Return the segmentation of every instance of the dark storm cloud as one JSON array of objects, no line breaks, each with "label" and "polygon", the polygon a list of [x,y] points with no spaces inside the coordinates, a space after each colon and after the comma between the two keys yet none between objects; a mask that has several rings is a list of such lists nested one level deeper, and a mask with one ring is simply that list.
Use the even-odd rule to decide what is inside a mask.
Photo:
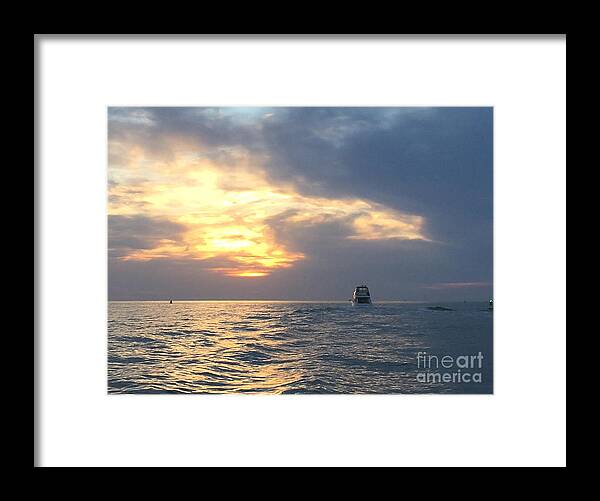
[{"label": "dark storm cloud", "polygon": [[492,267],[492,206],[493,202],[492,169],[492,108],[380,109],[376,108],[334,109],[299,108],[283,111],[278,119],[264,127],[264,140],[271,154],[270,173],[275,180],[293,180],[301,191],[326,196],[357,196],[374,200],[403,211],[424,215],[427,221],[427,231],[432,239],[441,242],[448,260],[447,268],[456,268],[487,281],[491,281]]},{"label": "dark storm cloud", "polygon": [[[389,264],[386,271],[404,281],[410,271],[401,264],[408,259],[423,281],[441,282],[440,275],[451,281],[492,282],[492,108],[381,109],[377,108],[323,109],[299,108],[282,111],[279,117],[264,127],[264,140],[271,154],[270,173],[275,180],[293,180],[302,191],[325,196],[356,196],[378,201],[401,210],[423,215],[427,221],[427,233],[439,244],[419,245],[420,253],[414,257],[395,241],[352,245],[363,259],[355,265],[372,269],[374,260]],[[313,248],[303,245],[303,250],[315,256],[324,255],[327,238],[321,239],[315,227],[315,238],[300,238],[305,243],[310,242]],[[347,242],[338,239],[338,257],[352,262],[351,254],[343,258]],[[288,228],[288,234],[294,235],[294,231]]]},{"label": "dark storm cloud", "polygon": [[299,108],[282,111],[281,117],[266,124],[263,130],[264,142],[272,157],[270,174],[277,179],[296,179],[302,189],[322,195],[350,195],[363,196],[411,212],[429,212],[440,213],[448,211],[469,216],[491,217],[492,156],[492,110],[487,108],[385,109],[374,108],[326,109]]}]

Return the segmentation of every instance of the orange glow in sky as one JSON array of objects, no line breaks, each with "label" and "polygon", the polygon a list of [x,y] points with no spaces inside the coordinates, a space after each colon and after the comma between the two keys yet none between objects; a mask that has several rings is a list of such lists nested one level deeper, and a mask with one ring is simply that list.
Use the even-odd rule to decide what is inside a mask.
[{"label": "orange glow in sky", "polygon": [[308,227],[326,223],[336,223],[346,229],[346,239],[370,241],[394,239],[409,240],[428,240],[424,232],[425,221],[422,216],[403,213],[369,200],[356,198],[326,198],[302,194],[291,184],[274,183],[260,166],[265,159],[242,150],[228,151],[227,160],[216,160],[180,145],[175,154],[165,158],[155,158],[137,146],[114,142],[109,144],[113,159],[109,166],[109,216],[140,216],[174,223],[182,230],[176,234],[155,239],[149,247],[131,249],[119,259],[143,261],[161,259],[209,260],[220,263],[208,269],[227,276],[246,278],[265,277],[277,270],[287,268],[310,257],[282,238],[278,229]]}]

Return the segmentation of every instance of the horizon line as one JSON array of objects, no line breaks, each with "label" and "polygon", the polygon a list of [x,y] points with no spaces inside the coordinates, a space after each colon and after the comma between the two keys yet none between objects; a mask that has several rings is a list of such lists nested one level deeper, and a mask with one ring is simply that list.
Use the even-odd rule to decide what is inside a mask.
[{"label": "horizon line", "polygon": [[[346,303],[351,301],[351,299],[344,300],[336,299],[197,299],[182,299],[168,298],[166,299],[108,299],[108,302],[168,302],[172,300],[174,302],[308,302],[317,303],[321,302],[334,303]],[[438,300],[420,300],[398,299],[380,299],[372,302],[377,303],[388,303],[392,302],[413,303],[443,302],[450,303],[475,302],[486,302],[490,299]]]}]

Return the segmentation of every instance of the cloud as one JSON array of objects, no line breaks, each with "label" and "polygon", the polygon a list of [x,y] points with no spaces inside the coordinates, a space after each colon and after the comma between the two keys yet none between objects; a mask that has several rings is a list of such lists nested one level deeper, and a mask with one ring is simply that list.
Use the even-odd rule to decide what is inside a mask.
[{"label": "cloud", "polygon": [[225,155],[228,148],[242,145],[247,150],[259,145],[260,130],[255,124],[237,119],[226,111],[210,108],[171,108],[167,107],[151,108],[109,108],[109,128],[108,132],[109,150],[115,163],[122,162],[126,165],[132,160],[150,159],[168,161],[179,151],[199,150],[208,155]]},{"label": "cloud", "polygon": [[[118,235],[127,234],[126,242],[134,241],[137,245],[130,245],[128,253],[119,252],[119,257],[126,260],[177,259],[207,260],[216,257],[227,257],[230,265],[210,268],[216,272],[241,277],[256,277],[269,275],[275,269],[286,268],[305,258],[297,239],[281,238],[283,234],[300,234],[307,228],[335,225],[340,238],[363,240],[404,239],[426,239],[423,218],[389,209],[382,205],[368,200],[327,198],[303,195],[294,191],[291,186],[272,185],[262,170],[250,167],[251,160],[239,161],[233,172],[230,164],[227,168],[205,159],[181,158],[177,155],[171,163],[157,162],[146,167],[147,176],[153,181],[126,182],[113,183],[109,190],[109,210],[112,216],[109,225]],[[175,230],[177,235],[163,235]]]},{"label": "cloud", "polygon": [[447,283],[437,283],[429,285],[424,285],[423,288],[435,290],[461,289],[470,288],[480,288],[485,287],[487,288],[491,286],[491,282],[449,282]]},{"label": "cloud", "polygon": [[157,248],[162,245],[179,243],[186,228],[185,226],[164,218],[139,215],[108,215],[108,241],[109,255],[115,257],[126,257],[132,253]]},{"label": "cloud", "polygon": [[[299,269],[308,277],[318,268],[322,275],[339,268],[339,258],[364,268],[364,276],[377,276],[399,292],[406,283],[415,291],[432,284],[456,281],[491,282],[492,236],[492,111],[487,108],[109,108],[109,205],[112,258],[134,270],[139,262],[168,261],[220,277],[268,277],[271,285],[286,277],[297,281]],[[376,271],[380,265],[388,268],[386,273]]]}]

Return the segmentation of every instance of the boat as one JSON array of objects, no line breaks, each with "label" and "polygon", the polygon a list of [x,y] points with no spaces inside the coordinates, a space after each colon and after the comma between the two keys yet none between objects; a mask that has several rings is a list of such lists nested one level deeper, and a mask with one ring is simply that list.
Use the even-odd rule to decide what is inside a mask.
[{"label": "boat", "polygon": [[351,301],[353,305],[358,304],[372,304],[370,293],[368,287],[365,285],[360,285],[355,288]]}]

